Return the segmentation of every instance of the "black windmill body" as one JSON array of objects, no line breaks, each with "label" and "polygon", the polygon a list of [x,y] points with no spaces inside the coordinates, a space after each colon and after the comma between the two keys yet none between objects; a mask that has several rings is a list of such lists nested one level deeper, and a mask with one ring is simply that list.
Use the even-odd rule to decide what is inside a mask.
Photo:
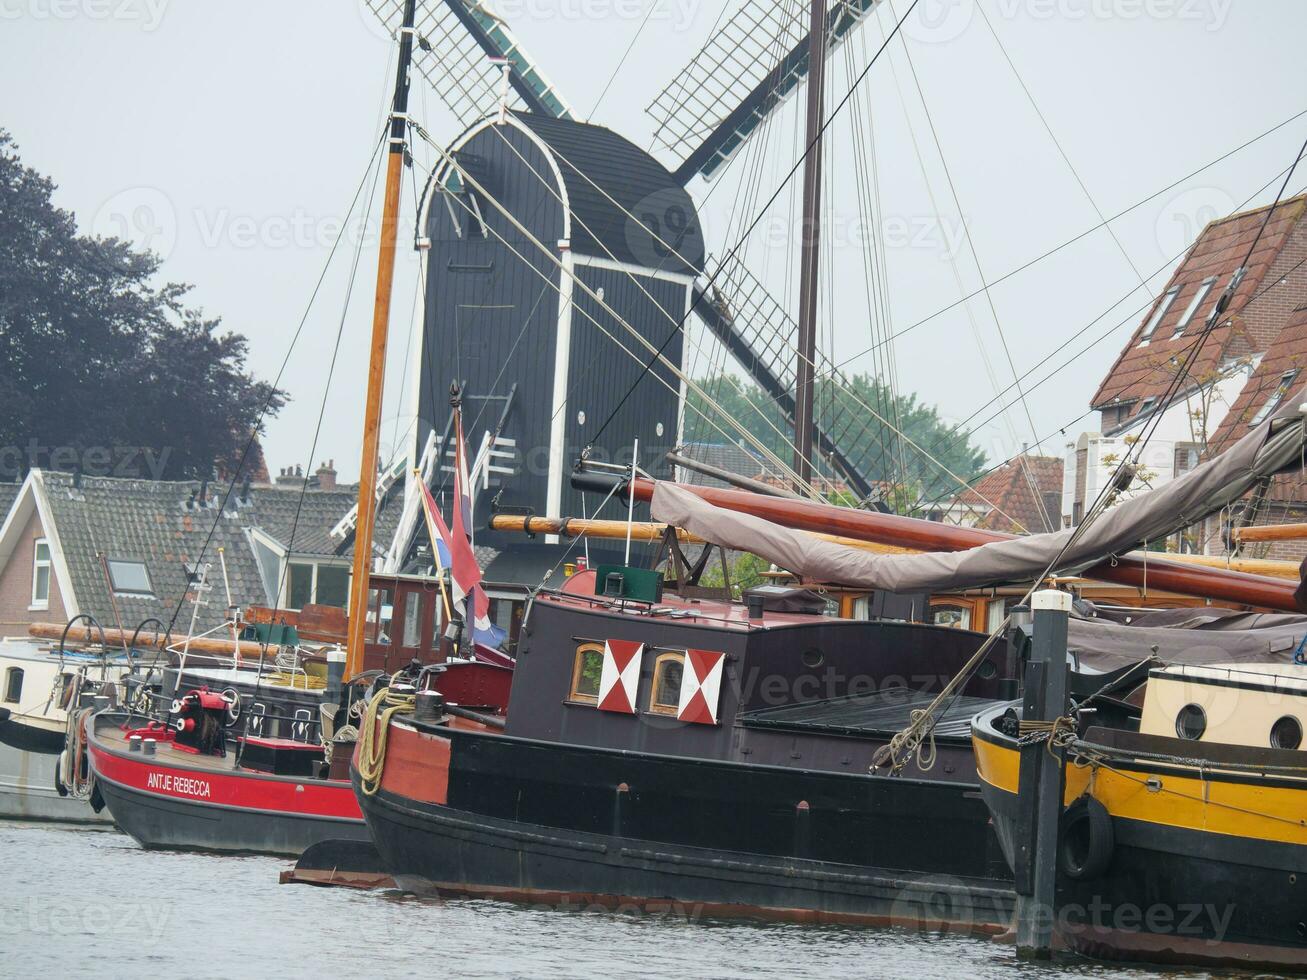
[{"label": "black windmill body", "polygon": [[[450,486],[448,387],[455,380],[466,386],[464,415],[469,458],[486,448],[476,518],[483,527],[490,503],[553,516],[592,516],[597,500],[582,501],[567,481],[579,451],[591,446],[594,459],[628,463],[638,436],[641,466],[655,475],[668,475],[662,453],[677,445],[684,426],[685,389],[673,370],[685,368],[682,325],[688,311],[792,420],[795,406],[797,323],[724,242],[717,263],[708,263],[699,218],[687,187],[696,177],[713,178],[799,85],[807,73],[809,45],[805,5],[745,0],[646,110],[656,125],[655,145],[677,160],[671,169],[608,128],[581,123],[499,18],[479,0],[428,0],[419,9],[414,67],[466,129],[438,155],[423,197],[416,238],[427,254],[421,361],[414,373],[420,421],[412,455],[433,488]],[[820,350],[814,368],[838,392],[817,408],[813,436],[821,470],[840,479],[861,499],[876,496],[872,457],[886,452],[863,405],[838,394],[848,380]],[[880,0],[831,0],[826,17],[826,50],[836,49]],[[404,523],[390,552],[397,569],[413,563],[420,538],[417,519]],[[392,32],[399,22],[399,0],[365,0]],[[512,548],[510,539],[479,530],[476,543]],[[741,435],[717,419],[725,442]],[[511,572],[530,574],[530,561]]]},{"label": "black windmill body", "polygon": [[[443,420],[448,414],[448,380],[462,382],[468,455],[475,455],[486,430],[497,431],[499,450],[490,480],[498,507],[525,509],[537,514],[581,513],[581,500],[568,481],[572,462],[588,446],[596,459],[630,464],[632,445],[639,439],[642,468],[667,476],[663,455],[678,443],[681,381],[662,362],[642,371],[657,347],[672,364],[681,364],[682,338],[674,328],[689,306],[694,279],[703,266],[703,240],[693,202],[668,171],[652,157],[612,131],[566,119],[514,112],[474,124],[449,149],[457,165],[440,170],[424,203],[421,223],[428,251],[420,413],[422,420]],[[666,245],[646,231],[646,222],[668,229]],[[489,201],[473,182],[495,198],[503,211]],[[488,533],[484,543],[507,545]],[[651,346],[643,348],[628,326]],[[557,262],[539,248],[547,244]]]}]

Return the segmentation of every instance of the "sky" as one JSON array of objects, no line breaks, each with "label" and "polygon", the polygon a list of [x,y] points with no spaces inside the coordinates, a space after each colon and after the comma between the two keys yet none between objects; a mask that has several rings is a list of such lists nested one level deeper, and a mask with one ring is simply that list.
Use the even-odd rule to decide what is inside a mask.
[{"label": "sky", "polygon": [[[827,111],[856,90],[832,120],[827,142],[820,330],[823,347],[846,371],[893,369],[898,390],[934,405],[950,423],[974,417],[977,444],[996,462],[1030,444],[1057,456],[1076,433],[1097,424],[1087,401],[1188,242],[1214,217],[1269,201],[1307,132],[1307,114],[1165,193],[1156,192],[1307,108],[1306,4],[1295,0],[993,0],[920,0],[860,83],[852,85],[911,0],[886,0],[830,62]],[[389,99],[394,45],[360,0],[0,0],[0,126],[12,132],[24,162],[55,179],[57,204],[74,212],[83,231],[128,238],[161,254],[163,278],[194,284],[190,302],[250,339],[250,370],[285,387],[293,400],[269,425],[263,447],[272,470],[333,458],[345,480],[357,476],[381,193],[371,198],[367,225],[345,220],[368,167]],[[648,147],[655,127],[644,111],[738,0],[488,0],[578,114]],[[785,180],[801,149],[800,99],[791,98],[762,136],[718,180],[691,184],[713,253],[738,252],[791,313],[797,297],[797,186]],[[417,256],[411,249],[415,197],[412,177],[404,192],[382,451],[403,443],[408,424],[404,371],[416,306]],[[413,114],[437,140],[451,140],[461,127],[420,80],[413,93]],[[1129,213],[990,288],[983,287],[1128,208]],[[1024,396],[999,411],[990,402],[1017,377]],[[720,361],[709,352],[690,356],[690,370],[701,375]],[[756,208],[777,190],[776,204],[760,217]],[[1307,170],[1298,171],[1290,192],[1307,185]],[[433,158],[419,146],[419,168]]]}]

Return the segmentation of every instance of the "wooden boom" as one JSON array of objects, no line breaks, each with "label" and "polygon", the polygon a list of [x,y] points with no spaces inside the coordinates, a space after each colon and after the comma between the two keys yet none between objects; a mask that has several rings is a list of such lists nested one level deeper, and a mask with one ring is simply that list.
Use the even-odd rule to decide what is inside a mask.
[{"label": "wooden boom", "polygon": [[[676,484],[715,506],[753,515],[790,528],[849,537],[920,551],[960,551],[1015,537],[1009,534],[809,501],[767,497],[734,489]],[[1222,569],[1184,565],[1161,558],[1127,556],[1104,561],[1080,573],[1084,577],[1141,588],[1147,588],[1290,612],[1302,612],[1294,598],[1295,582]],[[641,478],[629,482],[636,500],[651,501],[656,481]]]},{"label": "wooden boom", "polygon": [[1235,529],[1233,535],[1236,541],[1247,542],[1257,542],[1307,539],[1307,523],[1290,523],[1288,524],[1246,527]]}]

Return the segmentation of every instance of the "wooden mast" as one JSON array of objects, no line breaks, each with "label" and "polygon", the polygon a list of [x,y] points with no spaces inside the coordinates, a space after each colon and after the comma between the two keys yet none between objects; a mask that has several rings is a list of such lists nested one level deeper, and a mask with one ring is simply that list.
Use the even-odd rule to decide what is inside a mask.
[{"label": "wooden mast", "polygon": [[379,448],[380,420],[383,402],[387,342],[396,253],[399,207],[406,145],[409,74],[415,32],[416,0],[405,0],[390,126],[385,187],[371,345],[367,377],[367,386],[348,621],[349,627],[345,676],[347,680],[363,671],[365,632],[372,558]]},{"label": "wooden mast", "polygon": [[795,444],[794,469],[802,483],[811,483],[814,415],[813,365],[815,360],[818,299],[824,72],[826,49],[826,0],[812,0],[810,14],[808,84],[805,145],[807,149],[804,169],[800,269],[800,298],[795,403]]}]

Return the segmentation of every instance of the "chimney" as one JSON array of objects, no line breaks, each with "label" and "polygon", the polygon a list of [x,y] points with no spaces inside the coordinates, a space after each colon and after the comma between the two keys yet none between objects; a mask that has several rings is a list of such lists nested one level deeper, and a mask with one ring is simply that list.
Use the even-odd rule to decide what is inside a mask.
[{"label": "chimney", "polygon": [[302,472],[298,475],[295,467],[288,467],[280,470],[279,474],[275,482],[278,487],[284,487],[297,488],[303,485],[303,481]]},{"label": "chimney", "polygon": [[315,474],[318,482],[318,489],[325,491],[334,491],[337,487],[337,472],[334,467],[334,458],[328,462],[321,463]]}]

